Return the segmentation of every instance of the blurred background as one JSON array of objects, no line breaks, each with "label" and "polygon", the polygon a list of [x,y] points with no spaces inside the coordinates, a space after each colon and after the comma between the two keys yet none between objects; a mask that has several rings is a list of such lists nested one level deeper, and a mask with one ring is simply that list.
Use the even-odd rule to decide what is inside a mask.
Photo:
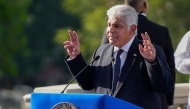
[{"label": "blurred background", "polygon": [[[125,0],[82,0],[78,1],[74,0],[0,0],[0,109],[25,109],[22,106],[23,95],[31,93],[35,87],[65,84],[72,78],[64,61],[67,54],[63,47],[62,42],[69,39],[69,36],[66,30],[71,29],[77,31],[80,39],[81,47],[81,51],[88,63],[89,62],[95,48],[100,45],[104,30],[107,25],[106,12],[110,7],[116,4],[123,4]],[[149,0],[149,11],[147,15],[149,19],[160,24],[168,27],[172,39],[174,50],[184,34],[189,31],[190,25],[190,14],[188,14],[190,9],[190,0]],[[176,77],[176,83],[183,83],[188,82],[189,75],[180,74],[178,71]]]}]

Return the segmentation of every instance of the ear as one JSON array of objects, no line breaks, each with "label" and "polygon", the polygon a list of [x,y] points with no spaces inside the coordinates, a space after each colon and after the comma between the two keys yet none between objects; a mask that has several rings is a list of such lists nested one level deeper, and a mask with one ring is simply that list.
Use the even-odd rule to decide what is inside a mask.
[{"label": "ear", "polygon": [[137,26],[133,24],[130,28],[130,35],[134,35],[137,28]]},{"label": "ear", "polygon": [[148,2],[144,2],[144,4],[143,4],[145,9],[149,8],[148,7]]}]

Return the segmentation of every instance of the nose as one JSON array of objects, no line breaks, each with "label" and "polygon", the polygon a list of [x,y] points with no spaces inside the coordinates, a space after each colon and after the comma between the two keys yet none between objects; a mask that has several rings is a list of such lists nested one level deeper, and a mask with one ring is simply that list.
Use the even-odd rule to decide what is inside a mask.
[{"label": "nose", "polygon": [[114,27],[112,26],[108,26],[108,31],[110,32],[114,32]]}]

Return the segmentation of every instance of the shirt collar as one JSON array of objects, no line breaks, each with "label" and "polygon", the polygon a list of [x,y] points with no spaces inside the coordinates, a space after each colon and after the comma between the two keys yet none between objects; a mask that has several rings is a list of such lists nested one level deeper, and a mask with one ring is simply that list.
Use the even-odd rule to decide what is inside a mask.
[{"label": "shirt collar", "polygon": [[144,13],[138,13],[136,14],[146,16],[146,14]]},{"label": "shirt collar", "polygon": [[[131,40],[122,47],[121,49],[125,51],[123,52],[128,52],[131,45],[135,37],[134,35],[132,39],[131,37]],[[119,48],[114,46],[114,54]]]}]

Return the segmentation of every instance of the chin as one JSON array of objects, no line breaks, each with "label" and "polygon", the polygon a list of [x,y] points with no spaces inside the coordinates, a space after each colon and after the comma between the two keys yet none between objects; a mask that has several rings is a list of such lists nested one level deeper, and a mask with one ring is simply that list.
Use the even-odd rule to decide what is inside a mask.
[{"label": "chin", "polygon": [[114,44],[114,42],[113,41],[109,41],[110,44]]},{"label": "chin", "polygon": [[113,42],[109,42],[111,45],[115,46],[117,45]]}]

